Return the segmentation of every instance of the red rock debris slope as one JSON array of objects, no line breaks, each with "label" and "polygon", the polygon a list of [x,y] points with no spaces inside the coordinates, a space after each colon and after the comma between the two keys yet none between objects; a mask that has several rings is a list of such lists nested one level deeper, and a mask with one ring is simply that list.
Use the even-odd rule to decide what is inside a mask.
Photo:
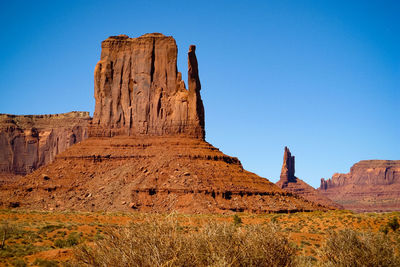
[{"label": "red rock debris slope", "polygon": [[306,199],[320,204],[328,208],[337,209],[343,208],[342,206],[328,198],[322,194],[317,190],[300,179],[295,176],[295,157],[291,155],[290,150],[285,146],[283,163],[280,178],[276,185],[285,190],[296,194]]},{"label": "red rock debris slope", "polygon": [[239,160],[224,154],[206,142],[200,139],[178,137],[135,137],[118,136],[111,138],[90,138],[58,155],[56,161],[25,177],[19,183],[17,187],[10,187],[1,198],[4,204],[19,202],[22,207],[38,209],[116,210],[134,210],[156,212],[165,212],[176,211],[193,213],[204,212],[246,211],[253,212],[280,212],[321,209],[320,206],[280,189],[269,181],[243,169]]},{"label": "red rock debris slope", "polygon": [[322,179],[319,191],[324,195],[344,206],[347,209],[358,211],[400,211],[400,160],[364,160],[357,163],[352,166],[349,173],[345,174],[336,173],[328,180]]},{"label": "red rock debris slope", "polygon": [[174,38],[158,34],[147,34],[138,38],[130,38],[124,35],[109,38],[102,43],[101,59],[95,70],[95,90],[96,106],[92,124],[89,128],[89,138],[58,155],[54,162],[39,169],[15,183],[2,187],[0,194],[1,205],[39,209],[118,210],[133,210],[153,212],[166,212],[175,211],[191,213],[209,212],[213,213],[237,211],[258,212],[287,212],[305,210],[326,209],[321,206],[281,189],[266,179],[244,170],[239,160],[224,154],[204,140],[204,112],[200,94],[200,85],[195,47],[191,45],[188,55],[188,80],[189,88],[187,90],[176,65],[177,49]]}]

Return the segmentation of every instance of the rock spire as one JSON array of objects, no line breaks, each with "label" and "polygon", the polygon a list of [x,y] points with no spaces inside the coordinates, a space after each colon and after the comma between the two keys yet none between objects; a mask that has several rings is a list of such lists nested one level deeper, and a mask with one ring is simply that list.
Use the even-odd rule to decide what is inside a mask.
[{"label": "rock spire", "polygon": [[294,182],[296,181],[295,172],[295,157],[290,155],[292,154],[291,153],[289,149],[285,146],[283,162],[280,178],[282,182],[286,184],[290,182]]},{"label": "rock spire", "polygon": [[103,136],[126,135],[136,136],[141,135],[157,136],[166,135],[181,135],[203,139],[205,135],[204,126],[204,109],[200,94],[201,87],[199,77],[197,60],[194,45],[190,46],[188,54],[188,82],[189,90],[187,90],[181,74],[177,69],[177,46],[173,37],[157,33],[153,33],[130,39],[127,35],[112,36],[102,42],[101,60],[96,65],[94,76],[95,80],[95,98],[96,102],[92,125],[89,132],[89,136]]},{"label": "rock spire", "polygon": [[279,187],[287,191],[298,195],[309,201],[313,202],[330,209],[340,209],[344,207],[336,203],[323,195],[317,190],[312,187],[302,180],[295,176],[295,157],[291,155],[290,150],[285,146],[284,152],[284,156],[280,179],[276,184]]}]

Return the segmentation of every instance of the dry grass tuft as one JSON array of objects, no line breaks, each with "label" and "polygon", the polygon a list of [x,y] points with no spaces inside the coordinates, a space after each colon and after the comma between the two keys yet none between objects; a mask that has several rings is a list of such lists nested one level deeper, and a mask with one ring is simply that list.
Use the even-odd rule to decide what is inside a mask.
[{"label": "dry grass tuft", "polygon": [[94,246],[80,246],[76,251],[77,264],[85,266],[293,266],[295,250],[284,235],[278,233],[275,225],[255,225],[239,227],[232,224],[211,222],[198,229],[191,227],[181,227],[176,219],[168,218],[164,220],[132,224],[127,227],[108,228],[105,232],[105,238],[95,242]]},{"label": "dry grass tuft", "polygon": [[395,243],[388,236],[381,233],[374,233],[370,232],[366,233],[360,233],[353,230],[346,229],[338,232],[331,233],[321,251],[321,259],[325,266],[400,266],[400,259]]}]

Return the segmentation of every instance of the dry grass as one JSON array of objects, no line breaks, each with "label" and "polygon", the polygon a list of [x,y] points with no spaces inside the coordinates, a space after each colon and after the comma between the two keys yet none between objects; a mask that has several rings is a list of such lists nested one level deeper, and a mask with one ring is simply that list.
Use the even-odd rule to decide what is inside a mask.
[{"label": "dry grass", "polygon": [[321,260],[325,263],[324,266],[375,266],[400,266],[400,256],[396,250],[399,244],[398,240],[393,240],[393,236],[388,236],[382,233],[362,233],[347,229],[337,232],[332,232],[321,250]]},{"label": "dry grass", "polygon": [[276,226],[272,225],[252,225],[244,227],[238,227],[231,223],[222,223],[210,222],[198,229],[194,227],[182,227],[176,219],[168,219],[157,221],[149,221],[142,223],[136,223],[126,227],[107,228],[104,239],[96,241],[94,246],[82,246],[76,249],[76,257],[79,265],[88,266],[292,266],[295,253],[295,249],[290,244],[286,236],[278,233]]}]

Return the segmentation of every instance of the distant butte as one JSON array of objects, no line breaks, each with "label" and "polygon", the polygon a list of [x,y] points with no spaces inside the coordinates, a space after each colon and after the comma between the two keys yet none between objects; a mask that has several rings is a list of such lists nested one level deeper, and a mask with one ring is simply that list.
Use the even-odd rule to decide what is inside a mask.
[{"label": "distant butte", "polygon": [[351,167],[350,172],[346,174],[336,173],[330,179],[326,180],[322,178],[319,192],[342,205],[347,209],[358,211],[378,212],[385,211],[400,211],[400,160],[364,160],[355,164]]},{"label": "distant butte", "polygon": [[97,210],[113,210],[159,212],[211,213],[242,212],[287,212],[321,210],[328,209],[282,189],[269,181],[245,170],[237,158],[226,155],[205,141],[204,120],[204,109],[200,94],[201,88],[195,46],[190,46],[188,54],[188,89],[182,80],[182,76],[177,70],[177,47],[174,38],[153,32],[134,39],[124,35],[111,37],[102,42],[101,58],[95,69],[95,111],[92,122],[89,126],[89,138],[57,155],[55,161],[12,183],[0,187],[0,203],[2,207],[16,206],[31,209],[63,210],[67,209],[92,211]]},{"label": "distant butte", "polygon": [[315,189],[300,179],[295,176],[295,158],[286,146],[284,150],[284,155],[282,168],[280,178],[280,180],[275,184],[279,187],[285,190],[296,194],[308,200],[313,202],[318,203],[328,208],[337,209],[343,208],[343,207],[325,196]]}]

